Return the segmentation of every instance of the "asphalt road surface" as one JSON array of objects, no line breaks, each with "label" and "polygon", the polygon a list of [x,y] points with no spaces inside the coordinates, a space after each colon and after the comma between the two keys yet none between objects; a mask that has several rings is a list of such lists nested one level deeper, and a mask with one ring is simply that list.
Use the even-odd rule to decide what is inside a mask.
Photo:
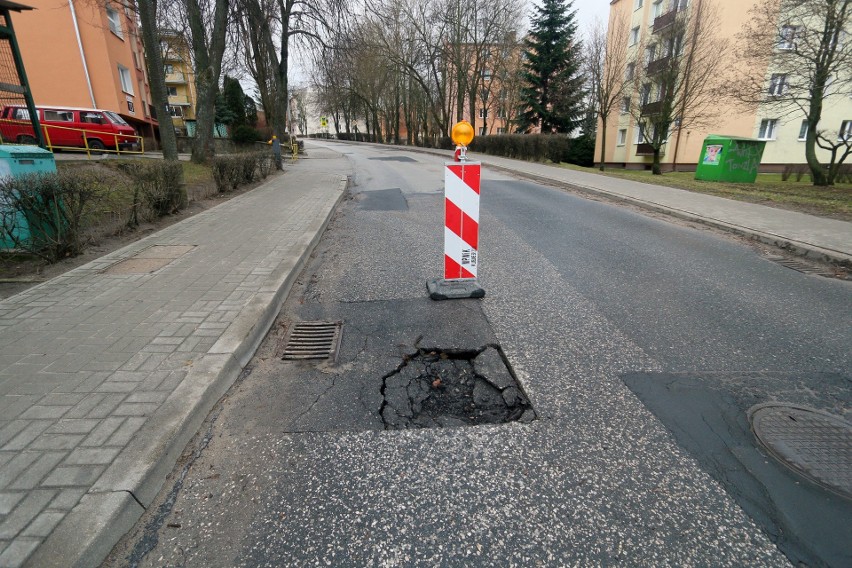
[{"label": "asphalt road surface", "polygon": [[[355,183],[253,362],[212,414],[156,502],[106,562],[106,566],[698,566],[852,566],[852,501],[796,474],[759,449],[749,429],[747,410],[767,401],[801,405],[849,419],[852,358],[852,286],[847,282],[803,274],[765,259],[755,247],[716,233],[483,170],[479,276],[485,299],[432,302],[426,295],[425,281],[442,275],[443,161],[440,157],[364,145],[309,143],[306,166],[353,175]],[[502,353],[537,419],[466,427],[451,420],[432,428],[398,428],[384,412],[400,393],[397,383],[420,355],[433,358],[423,368],[483,369],[478,359],[457,360],[489,349]],[[284,340],[295,321],[343,321],[342,343],[336,363],[281,361]]]}]

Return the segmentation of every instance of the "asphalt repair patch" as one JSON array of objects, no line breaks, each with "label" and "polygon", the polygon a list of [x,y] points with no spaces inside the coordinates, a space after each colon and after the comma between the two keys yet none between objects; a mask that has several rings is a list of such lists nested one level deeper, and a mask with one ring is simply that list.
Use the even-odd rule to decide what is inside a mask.
[{"label": "asphalt repair patch", "polygon": [[510,372],[498,347],[490,345],[476,350],[461,350],[419,349],[417,353],[405,356],[401,365],[383,378],[381,390],[383,401],[380,413],[386,429],[430,428],[454,427],[504,423],[517,421],[528,423],[535,419],[535,414],[527,398]]},{"label": "asphalt repair patch", "polygon": [[817,373],[805,375],[763,373],[699,374],[636,373],[623,376],[624,382],[673,434],[679,445],[692,454],[702,466],[766,532],[793,564],[811,566],[852,566],[852,501],[828,490],[789,469],[766,451],[758,442],[751,429],[748,410],[756,405],[770,402],[803,405],[843,418],[849,413],[851,379],[835,374]]}]

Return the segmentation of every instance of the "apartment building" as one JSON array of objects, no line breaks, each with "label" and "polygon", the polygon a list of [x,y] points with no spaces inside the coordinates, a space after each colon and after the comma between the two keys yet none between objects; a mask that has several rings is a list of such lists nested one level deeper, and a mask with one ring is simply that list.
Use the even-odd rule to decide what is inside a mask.
[{"label": "apartment building", "polygon": [[154,137],[157,122],[152,116],[151,99],[141,41],[131,0],[98,2],[87,0],[28,0],[27,4],[35,9],[16,14],[14,25],[28,79],[36,105],[107,109],[119,114],[143,136]]},{"label": "apartment building", "polygon": [[160,30],[160,41],[165,77],[165,81],[168,97],[168,109],[172,119],[173,125],[179,135],[186,135],[195,121],[196,98],[194,69],[191,63],[189,46],[184,35],[172,30]]},{"label": "apartment building", "polygon": [[[771,102],[784,88],[784,75],[773,71],[768,61],[765,70],[765,102],[752,104],[748,107],[735,103],[721,95],[713,105],[715,111],[705,126],[680,126],[676,120],[669,132],[661,153],[661,164],[664,171],[677,164],[678,169],[694,170],[705,136],[714,134],[766,140],[760,171],[778,171],[790,164],[805,164],[805,116],[803,111],[783,111]],[[734,45],[743,25],[750,17],[749,12],[760,0],[611,0],[608,40],[618,37],[627,37],[627,54],[622,72],[628,78],[640,68],[650,78],[657,69],[665,67],[670,57],[681,57],[684,43],[691,37],[674,38],[668,31],[676,19],[703,13],[701,3],[715,4],[711,22],[701,22],[702,26],[713,26],[718,45]],[[609,117],[606,136],[605,161],[607,165],[637,169],[650,168],[653,152],[641,130],[646,126],[636,112],[637,106],[650,116],[665,104],[666,93],[649,82],[638,86],[629,81],[623,102]],[[845,128],[848,136],[852,135],[852,87],[844,85],[850,92],[848,96],[834,97],[827,101],[823,111],[821,127],[842,137]],[[774,50],[792,49],[791,38],[778,37]],[[718,71],[725,74],[738,65],[731,54],[729,59]],[[602,138],[599,134],[595,156],[599,160]],[[818,150],[818,158],[827,161],[827,151]]]},{"label": "apartment building", "polygon": [[[474,116],[470,116],[470,93],[465,93],[462,114],[456,116],[454,121],[467,120],[474,128],[475,135],[488,135],[512,133],[520,104],[520,70],[522,66],[522,51],[519,45],[493,45],[486,47],[477,77],[469,76],[475,71],[471,70],[467,80],[471,82],[476,81],[477,94],[474,106],[475,111]],[[450,72],[447,77],[451,79],[448,85],[448,91],[453,94],[453,101],[458,87],[453,79],[454,73]]]}]

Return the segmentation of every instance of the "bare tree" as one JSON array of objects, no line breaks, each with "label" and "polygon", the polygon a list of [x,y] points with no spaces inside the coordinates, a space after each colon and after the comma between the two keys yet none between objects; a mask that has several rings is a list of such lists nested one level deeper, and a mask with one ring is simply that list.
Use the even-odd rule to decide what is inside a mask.
[{"label": "bare tree", "polygon": [[676,138],[673,163],[675,169],[681,130],[685,128],[705,127],[717,114],[716,108],[720,89],[720,70],[726,56],[726,45],[718,40],[713,23],[717,20],[718,9],[712,0],[694,0],[690,7],[678,0],[664,22],[666,26],[655,26],[653,35],[646,36],[639,46],[636,58],[627,65],[626,76],[630,78],[633,90],[629,111],[638,125],[640,142],[648,145],[653,156],[652,173],[658,175],[662,174],[660,163],[661,154],[672,135]]},{"label": "bare tree", "polygon": [[141,24],[141,33],[145,55],[148,77],[154,108],[154,113],[159,125],[160,140],[164,159],[176,161],[178,156],[176,136],[171,116],[168,110],[168,94],[165,83],[165,71],[160,43],[156,0],[136,0]]},{"label": "bare tree", "polygon": [[627,56],[628,22],[624,16],[611,20],[609,24],[609,35],[598,20],[589,30],[585,45],[584,74],[588,83],[591,110],[600,121],[601,126],[599,130],[601,141],[600,161],[599,170],[605,171],[606,132],[609,117],[623,102],[629,82],[625,79],[625,69]]},{"label": "bare tree", "polygon": [[[736,54],[744,63],[731,82],[731,94],[741,102],[751,105],[762,105],[782,115],[804,115],[807,131],[805,139],[805,156],[815,186],[832,185],[845,159],[852,155],[852,133],[819,128],[824,109],[836,98],[848,98],[852,79],[852,0],[762,0],[751,10],[751,17],[744,25],[738,37]],[[817,147],[828,151],[829,161],[822,165],[817,154]]]},{"label": "bare tree", "polygon": [[214,148],[215,100],[218,92],[226,41],[226,30],[228,22],[229,0],[214,0],[210,3],[203,3],[198,0],[182,0],[191,38],[192,53],[195,66],[196,106],[196,129],[191,160],[197,163],[203,163],[214,155]]}]

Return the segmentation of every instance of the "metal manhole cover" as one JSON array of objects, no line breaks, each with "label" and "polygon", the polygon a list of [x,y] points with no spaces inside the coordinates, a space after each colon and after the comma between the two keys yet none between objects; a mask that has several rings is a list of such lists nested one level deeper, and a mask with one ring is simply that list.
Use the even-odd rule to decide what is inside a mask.
[{"label": "metal manhole cover", "polygon": [[777,459],[790,468],[820,485],[848,498],[852,498],[852,425],[841,418],[815,409],[769,403],[752,407],[748,412],[753,431],[759,442]]},{"label": "metal manhole cover", "polygon": [[282,359],[289,360],[312,359],[336,359],[342,333],[342,322],[307,321],[293,324],[290,329],[284,349]]}]

